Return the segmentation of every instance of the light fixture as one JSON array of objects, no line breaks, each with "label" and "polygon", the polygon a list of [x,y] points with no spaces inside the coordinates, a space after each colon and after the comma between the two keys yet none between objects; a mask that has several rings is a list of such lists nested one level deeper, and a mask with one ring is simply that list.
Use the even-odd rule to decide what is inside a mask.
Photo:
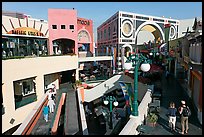
[{"label": "light fixture", "polygon": [[109,102],[110,101],[105,100],[103,101],[106,106]]},{"label": "light fixture", "polygon": [[124,69],[129,70],[132,68],[132,62],[125,62],[124,65]]},{"label": "light fixture", "polygon": [[141,66],[141,70],[144,72],[146,72],[150,70],[150,64],[148,63],[143,63]]},{"label": "light fixture", "polygon": [[113,103],[114,106],[118,106],[118,102],[117,101]]},{"label": "light fixture", "polygon": [[154,54],[152,52],[148,54],[151,56]]}]

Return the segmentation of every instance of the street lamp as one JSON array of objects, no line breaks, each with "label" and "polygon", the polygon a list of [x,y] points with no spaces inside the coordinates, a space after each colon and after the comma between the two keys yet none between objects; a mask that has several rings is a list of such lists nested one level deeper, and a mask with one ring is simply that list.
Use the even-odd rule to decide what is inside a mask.
[{"label": "street lamp", "polygon": [[105,105],[108,105],[109,101],[110,103],[110,122],[109,129],[113,129],[112,118],[112,112],[113,108],[112,107],[112,103],[114,106],[118,106],[118,103],[115,97],[113,96],[108,96],[106,97],[105,97],[104,101],[103,101]]},{"label": "street lamp", "polygon": [[[133,104],[133,108],[132,115],[134,116],[138,116],[138,104],[137,100],[138,96],[138,69],[140,65],[141,63],[141,66],[141,70],[144,72],[146,72],[150,70],[150,64],[148,63],[149,61],[146,57],[141,54],[140,55],[137,51],[135,54],[131,54],[128,59],[126,63],[124,64],[124,68],[128,70],[130,70],[132,67],[133,65],[134,69],[134,98],[133,102],[132,106]],[[142,63],[143,63],[142,65],[141,62]]]},{"label": "street lamp", "polygon": [[[153,63],[158,60],[158,58],[160,54],[158,51],[153,51],[155,50],[152,51],[148,54],[151,56],[152,60]],[[155,57],[156,57],[156,58],[155,59]]]}]

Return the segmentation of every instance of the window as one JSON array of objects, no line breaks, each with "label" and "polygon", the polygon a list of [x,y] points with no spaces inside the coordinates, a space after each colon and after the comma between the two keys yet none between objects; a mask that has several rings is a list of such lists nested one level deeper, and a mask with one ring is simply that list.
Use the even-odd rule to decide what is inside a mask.
[{"label": "window", "polygon": [[108,29],[108,37],[110,40],[110,26]]},{"label": "window", "polygon": [[98,31],[98,41],[100,38],[100,33]]},{"label": "window", "polygon": [[104,39],[106,39],[106,28],[104,31]]},{"label": "window", "polygon": [[102,34],[103,32],[101,30],[101,41],[102,39]]},{"label": "window", "polygon": [[14,81],[14,91],[15,105],[15,109],[16,109],[31,103],[37,100],[36,89],[35,82],[35,78],[30,78],[28,79],[16,81]]},{"label": "window", "polygon": [[89,43],[90,41],[88,33],[85,31],[83,30],[79,32],[78,35],[78,41],[80,42],[82,38],[85,42],[86,40],[86,43]]},{"label": "window", "polygon": [[70,27],[69,25],[70,29],[74,29],[74,25],[70,25]]},{"label": "window", "polygon": [[61,29],[66,29],[65,26],[66,25],[61,25]]},{"label": "window", "polygon": [[52,27],[53,29],[57,29],[57,25],[52,25]]}]

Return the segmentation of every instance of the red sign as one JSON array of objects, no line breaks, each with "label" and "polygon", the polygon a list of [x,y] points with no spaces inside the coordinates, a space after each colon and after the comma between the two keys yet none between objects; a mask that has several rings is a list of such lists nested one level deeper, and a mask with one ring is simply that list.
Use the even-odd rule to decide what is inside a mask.
[{"label": "red sign", "polygon": [[171,26],[171,24],[164,24],[164,27],[167,28]]}]

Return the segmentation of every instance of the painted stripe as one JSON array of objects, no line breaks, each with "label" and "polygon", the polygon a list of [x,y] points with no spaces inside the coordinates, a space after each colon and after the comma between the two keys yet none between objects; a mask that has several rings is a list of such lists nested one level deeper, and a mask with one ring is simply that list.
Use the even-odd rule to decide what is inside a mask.
[{"label": "painted stripe", "polygon": [[4,25],[2,23],[2,26],[6,32],[8,32]]},{"label": "painted stripe", "polygon": [[21,23],[19,18],[18,17],[19,25],[21,28]]},{"label": "painted stripe", "polygon": [[15,28],[11,20],[12,19],[9,19],[12,27],[14,30]]}]

